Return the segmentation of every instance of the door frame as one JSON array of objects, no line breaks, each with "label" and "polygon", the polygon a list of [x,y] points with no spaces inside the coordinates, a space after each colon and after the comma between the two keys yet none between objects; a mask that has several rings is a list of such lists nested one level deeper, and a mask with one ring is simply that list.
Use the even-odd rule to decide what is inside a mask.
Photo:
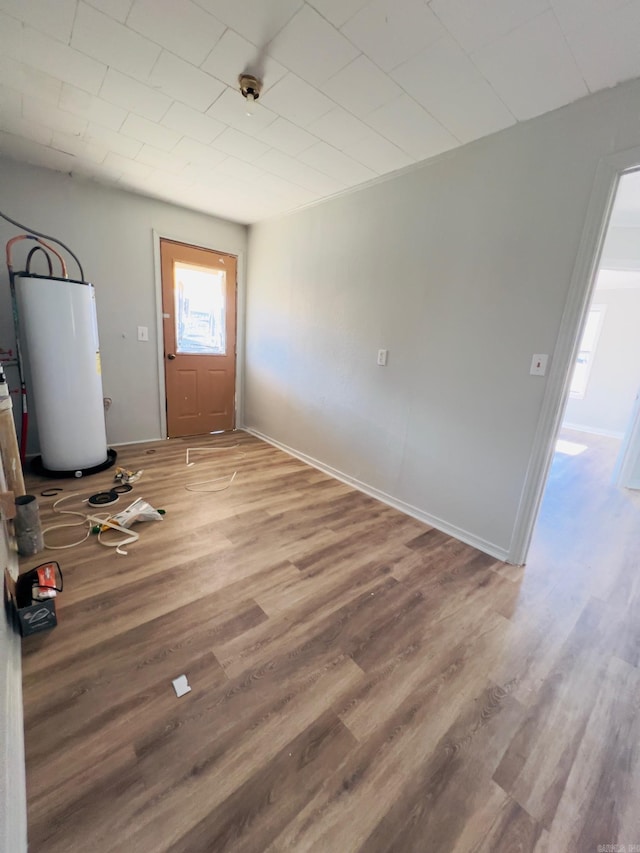
[{"label": "door frame", "polygon": [[640,147],[634,147],[600,159],[597,166],[582,233],[542,403],[508,554],[507,561],[516,565],[525,564],[545,490],[559,432],[567,402],[574,365],[592,297],[603,247],[620,178],[623,173],[640,168]]},{"label": "door frame", "polygon": [[159,408],[161,438],[168,438],[166,410],[166,387],[164,365],[164,344],[160,240],[164,239],[234,256],[237,262],[236,305],[236,354],[235,377],[235,420],[236,430],[243,422],[243,388],[245,341],[245,310],[246,298],[245,275],[245,251],[238,251],[237,245],[231,245],[225,238],[213,242],[197,240],[192,236],[172,232],[160,231],[152,228],[153,244],[156,312],[157,366],[158,370]]}]

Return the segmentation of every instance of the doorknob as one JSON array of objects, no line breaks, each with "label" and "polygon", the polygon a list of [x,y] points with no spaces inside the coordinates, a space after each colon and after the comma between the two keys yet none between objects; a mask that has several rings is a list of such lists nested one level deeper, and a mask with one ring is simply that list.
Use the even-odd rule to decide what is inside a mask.
[{"label": "doorknob", "polygon": [[169,353],[167,356],[167,359],[170,360],[174,360],[176,357],[177,356],[173,353]]}]

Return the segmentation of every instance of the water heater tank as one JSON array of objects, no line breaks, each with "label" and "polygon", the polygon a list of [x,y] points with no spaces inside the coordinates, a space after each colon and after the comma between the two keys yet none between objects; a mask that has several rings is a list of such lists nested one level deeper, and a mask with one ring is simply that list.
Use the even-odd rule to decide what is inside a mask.
[{"label": "water heater tank", "polygon": [[30,393],[35,405],[43,469],[48,473],[82,472],[109,464],[109,452],[107,447],[96,308],[94,287],[89,283],[28,274],[17,274],[15,280],[18,299],[21,344],[32,375]]}]

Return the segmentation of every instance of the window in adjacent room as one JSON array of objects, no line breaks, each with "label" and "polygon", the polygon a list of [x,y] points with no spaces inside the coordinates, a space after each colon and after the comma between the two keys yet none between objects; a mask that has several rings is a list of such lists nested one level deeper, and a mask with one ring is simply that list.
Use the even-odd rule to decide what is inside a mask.
[{"label": "window in adjacent room", "polygon": [[592,365],[604,317],[606,305],[592,305],[589,312],[583,333],[570,387],[570,398],[583,399],[585,395]]}]

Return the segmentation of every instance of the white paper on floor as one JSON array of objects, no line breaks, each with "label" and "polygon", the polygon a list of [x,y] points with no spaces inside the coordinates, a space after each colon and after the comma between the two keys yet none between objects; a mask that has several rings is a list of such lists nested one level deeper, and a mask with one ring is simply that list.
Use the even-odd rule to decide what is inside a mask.
[{"label": "white paper on floor", "polygon": [[172,681],[172,684],[176,693],[176,696],[179,698],[191,691],[191,688],[188,683],[187,677],[186,675],[182,675]]}]

